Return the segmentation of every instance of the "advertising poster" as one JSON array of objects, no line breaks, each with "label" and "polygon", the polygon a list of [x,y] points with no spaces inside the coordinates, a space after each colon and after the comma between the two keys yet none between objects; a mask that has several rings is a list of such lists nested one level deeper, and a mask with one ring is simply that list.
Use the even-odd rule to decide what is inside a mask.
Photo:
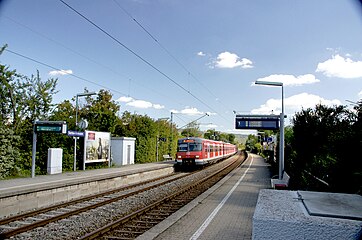
[{"label": "advertising poster", "polygon": [[84,145],[85,143],[84,150],[85,148],[84,161],[85,163],[96,162],[100,162],[109,161],[110,159],[110,134],[111,133],[107,132],[85,131],[85,138]]}]

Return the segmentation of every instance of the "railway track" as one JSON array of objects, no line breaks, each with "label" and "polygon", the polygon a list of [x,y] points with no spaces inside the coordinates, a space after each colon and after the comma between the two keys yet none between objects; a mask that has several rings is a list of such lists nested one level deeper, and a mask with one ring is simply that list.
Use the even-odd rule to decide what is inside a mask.
[{"label": "railway track", "polygon": [[238,160],[229,164],[218,171],[195,182],[189,184],[178,191],[156,202],[154,202],[103,227],[92,232],[79,239],[85,240],[94,239],[134,239],[162,221],[201,194],[233,170],[242,164],[243,158],[239,156]]},{"label": "railway track", "polygon": [[[94,232],[94,229],[101,229],[105,226],[110,225],[110,222],[121,222],[117,225],[123,225],[128,227],[122,230],[126,234],[129,232],[141,234],[180,208],[193,198],[200,194],[200,191],[194,193],[193,196],[176,198],[176,193],[180,189],[185,189],[185,183],[190,180],[184,180],[208,171],[213,172],[214,165],[200,171],[175,174],[168,176],[118,189],[108,192],[92,196],[67,203],[0,220],[0,239],[6,239],[11,237],[13,239],[78,239],[83,235],[87,239],[99,238],[99,234],[97,237],[90,237],[89,232]],[[194,191],[195,187],[189,187],[188,194]],[[145,211],[150,214],[136,219],[134,218],[144,215]],[[220,165],[226,165],[228,161],[224,161]],[[197,179],[197,184],[201,188],[201,183]],[[135,221],[130,223],[128,219],[132,219]],[[160,208],[161,202],[165,204]],[[204,190],[208,188],[204,186]]]},{"label": "railway track", "polygon": [[6,239],[19,234],[36,228],[41,227],[53,222],[58,221],[83,212],[126,198],[170,182],[185,177],[191,173],[183,173],[179,174],[173,174],[146,181],[140,183],[134,184],[113,190],[90,196],[64,203],[40,209],[0,220],[0,239]]}]

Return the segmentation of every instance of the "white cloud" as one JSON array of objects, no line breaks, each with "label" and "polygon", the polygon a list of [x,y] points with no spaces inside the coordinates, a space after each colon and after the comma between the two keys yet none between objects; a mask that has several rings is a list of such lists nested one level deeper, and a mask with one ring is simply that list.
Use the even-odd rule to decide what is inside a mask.
[{"label": "white cloud", "polygon": [[[316,78],[313,74],[307,74],[298,76],[290,75],[275,74],[266,77],[257,79],[257,80],[261,81],[274,82],[282,82],[284,86],[300,86],[306,84],[311,84],[315,83],[320,82],[320,80]],[[250,85],[255,85],[254,82]]]},{"label": "white cloud", "polygon": [[118,99],[115,101],[122,102],[126,103],[126,106],[130,106],[135,108],[148,109],[146,108],[163,109],[164,107],[165,106],[158,104],[154,104],[150,102],[142,100],[137,100],[130,97],[123,96]]},{"label": "white cloud", "polygon": [[202,56],[202,57],[207,55],[201,51],[197,53],[198,56]]},{"label": "white cloud", "polygon": [[193,115],[198,115],[205,114],[204,112],[200,112],[197,108],[191,107],[186,107],[182,110],[171,110],[171,112],[178,114]]},{"label": "white cloud", "polygon": [[53,70],[55,71],[50,71],[49,74],[50,76],[54,76],[65,75],[73,74],[73,71],[71,70]]},{"label": "white cloud", "polygon": [[147,101],[141,100],[134,100],[130,102],[129,102],[125,105],[130,106],[137,108],[145,109],[150,108],[154,105],[153,104]]},{"label": "white cloud", "polygon": [[326,61],[318,64],[316,71],[317,72],[321,72],[326,76],[330,77],[349,78],[358,78],[362,77],[362,61],[353,61],[353,60],[349,58],[344,58],[338,54],[331,57],[333,58]]},{"label": "white cloud", "polygon": [[153,104],[153,108],[158,109],[162,109],[165,107],[163,105],[157,104]]},{"label": "white cloud", "polygon": [[196,108],[186,108],[182,110],[181,109],[180,113],[188,115],[196,115],[203,114],[205,113],[201,112]]},{"label": "white cloud", "polygon": [[125,103],[133,101],[134,99],[131,97],[121,96],[123,97],[121,97],[115,101],[123,102],[127,102]]},{"label": "white cloud", "polygon": [[362,97],[362,92],[361,90],[358,94],[359,97]]},{"label": "white cloud", "polygon": [[[316,95],[306,93],[302,93],[284,99],[285,113],[293,114],[298,111],[301,111],[302,109],[313,108],[318,104],[321,104],[329,106],[337,105],[341,105],[341,103],[338,99],[328,100]],[[266,103],[262,105],[258,108],[252,110],[252,114],[279,114],[281,111],[281,99],[269,99]]]},{"label": "white cloud", "polygon": [[233,68],[237,67],[246,68],[253,68],[252,61],[246,58],[242,58],[240,61],[240,57],[233,53],[227,52],[220,53],[214,63],[214,67],[221,68]]}]

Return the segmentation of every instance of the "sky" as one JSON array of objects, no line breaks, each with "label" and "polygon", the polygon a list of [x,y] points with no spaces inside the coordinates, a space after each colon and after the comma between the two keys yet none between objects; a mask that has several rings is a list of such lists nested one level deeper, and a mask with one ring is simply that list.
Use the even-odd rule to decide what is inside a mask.
[{"label": "sky", "polygon": [[[249,133],[235,128],[235,114],[280,114],[282,105],[282,88],[254,85],[257,80],[283,83],[284,107],[287,117],[285,122],[289,126],[295,113],[321,103],[328,106],[341,105],[353,106],[349,101],[356,102],[362,99],[362,4],[356,0],[197,0],[31,0],[0,0],[0,46],[7,44],[7,49],[0,57],[0,62],[22,74],[29,76],[39,71],[41,79],[58,78],[58,83],[54,103],[70,100],[85,89],[94,92],[104,89],[109,90],[120,107],[120,117],[124,111],[149,116],[155,120],[170,118],[179,128],[197,119],[201,130],[213,129],[228,133]],[[79,97],[80,104],[85,100]]]}]

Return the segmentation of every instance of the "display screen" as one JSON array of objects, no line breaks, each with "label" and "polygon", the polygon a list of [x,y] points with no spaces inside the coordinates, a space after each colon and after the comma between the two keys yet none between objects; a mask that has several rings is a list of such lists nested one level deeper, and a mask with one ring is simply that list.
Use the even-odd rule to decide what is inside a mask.
[{"label": "display screen", "polygon": [[236,118],[235,127],[237,129],[259,129],[274,130],[279,129],[279,119],[275,118],[250,118]]}]

